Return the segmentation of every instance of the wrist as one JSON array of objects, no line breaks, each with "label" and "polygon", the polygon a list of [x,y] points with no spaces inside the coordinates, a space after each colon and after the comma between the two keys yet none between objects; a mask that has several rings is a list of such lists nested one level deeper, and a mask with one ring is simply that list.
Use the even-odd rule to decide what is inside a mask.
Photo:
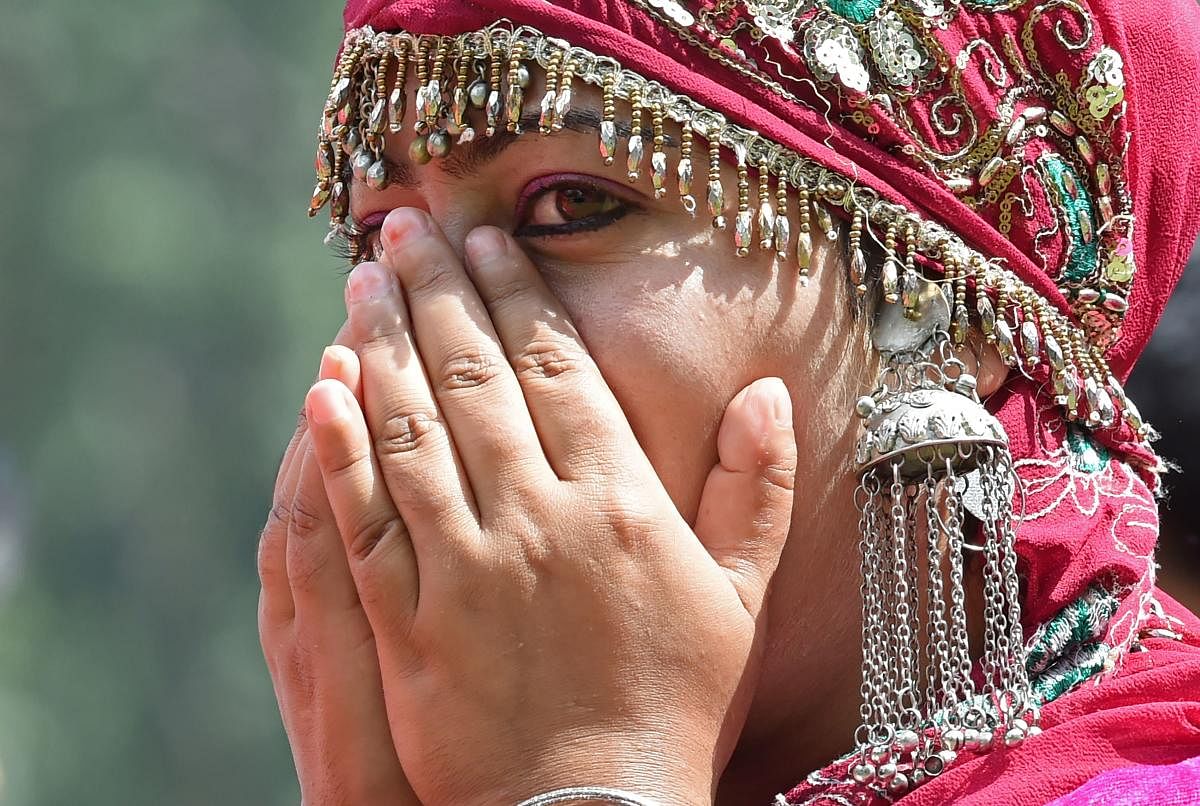
[{"label": "wrist", "polygon": [[[623,742],[620,748],[607,747],[600,751],[581,748],[568,748],[575,752],[556,754],[556,758],[537,765],[537,769],[525,771],[512,781],[513,796],[503,800],[504,806],[513,806],[536,796],[561,790],[599,788],[626,793],[646,802],[648,806],[712,806],[715,781],[711,761],[694,763],[681,756],[648,751],[646,742]],[[557,802],[573,806],[613,806],[615,800],[587,796]]]}]

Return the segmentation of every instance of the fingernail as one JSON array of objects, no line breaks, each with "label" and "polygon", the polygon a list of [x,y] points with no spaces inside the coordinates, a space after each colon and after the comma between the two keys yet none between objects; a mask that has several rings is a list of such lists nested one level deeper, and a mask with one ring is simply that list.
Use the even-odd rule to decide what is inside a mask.
[{"label": "fingernail", "polygon": [[340,352],[336,346],[327,346],[323,351],[320,363],[319,374],[319,379],[337,378],[341,376],[342,363],[342,357]]},{"label": "fingernail", "polygon": [[354,302],[361,302],[380,297],[390,293],[397,287],[394,274],[381,264],[373,262],[364,262],[355,267],[349,276],[347,285],[349,299]]},{"label": "fingernail", "polygon": [[339,387],[341,385],[332,381],[319,383],[312,388],[308,397],[308,418],[320,426],[342,418],[348,414],[349,410],[345,395]]},{"label": "fingernail", "polygon": [[381,236],[386,247],[391,250],[399,248],[405,241],[428,232],[430,227],[430,220],[428,215],[419,209],[408,207],[401,207],[391,211],[386,218],[382,227]]},{"label": "fingernail", "polygon": [[773,404],[776,423],[780,428],[789,429],[793,428],[793,415],[792,404],[790,394],[784,382],[780,379],[775,379],[778,387],[778,391],[774,398]]},{"label": "fingernail", "polygon": [[770,398],[769,409],[777,427],[783,429],[790,429],[793,425],[793,415],[790,394],[781,378],[773,377],[762,380],[756,394]]},{"label": "fingernail", "polygon": [[465,245],[468,261],[468,268],[473,269],[478,268],[497,256],[504,254],[507,248],[507,243],[501,231],[494,227],[478,227],[468,235]]}]

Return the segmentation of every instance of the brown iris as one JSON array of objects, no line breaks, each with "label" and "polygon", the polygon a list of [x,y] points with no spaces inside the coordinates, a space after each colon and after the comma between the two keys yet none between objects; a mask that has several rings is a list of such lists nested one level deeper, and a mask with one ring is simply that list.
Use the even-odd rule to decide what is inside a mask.
[{"label": "brown iris", "polygon": [[610,194],[599,189],[574,186],[560,189],[555,193],[555,208],[565,221],[578,221],[605,215],[622,207],[622,202]]}]

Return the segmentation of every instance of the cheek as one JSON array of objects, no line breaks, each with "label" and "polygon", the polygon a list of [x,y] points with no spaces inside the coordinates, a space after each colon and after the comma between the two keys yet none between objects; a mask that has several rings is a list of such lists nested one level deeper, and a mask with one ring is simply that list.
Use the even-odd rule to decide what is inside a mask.
[{"label": "cheek", "polygon": [[654,258],[642,263],[641,270],[615,271],[589,282],[574,282],[562,289],[561,296],[671,498],[688,523],[693,522],[706,476],[717,460],[716,436],[727,401],[755,377],[749,357],[754,351],[738,339],[746,334],[746,301],[712,294],[705,286],[703,269],[677,257],[668,261]]}]

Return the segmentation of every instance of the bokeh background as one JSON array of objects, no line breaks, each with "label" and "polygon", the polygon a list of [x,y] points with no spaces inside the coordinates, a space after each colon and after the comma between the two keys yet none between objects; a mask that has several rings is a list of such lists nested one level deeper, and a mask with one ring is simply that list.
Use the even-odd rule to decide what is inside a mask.
[{"label": "bokeh background", "polygon": [[[322,227],[302,215],[311,186],[312,139],[340,29],[338,0],[292,0],[285,4],[228,0],[119,1],[43,0],[4,6],[0,26],[0,531],[0,804],[7,806],[294,806],[298,801],[290,758],[256,640],[255,539],[268,505],[276,464],[321,351],[341,320],[341,263],[321,246]],[[1197,436],[1200,360],[1194,312],[1200,304],[1200,269],[1188,276],[1131,388],[1144,411],[1166,435],[1161,448],[1188,471],[1173,477],[1162,555],[1167,590],[1200,606],[1194,575],[1200,558]]]}]

